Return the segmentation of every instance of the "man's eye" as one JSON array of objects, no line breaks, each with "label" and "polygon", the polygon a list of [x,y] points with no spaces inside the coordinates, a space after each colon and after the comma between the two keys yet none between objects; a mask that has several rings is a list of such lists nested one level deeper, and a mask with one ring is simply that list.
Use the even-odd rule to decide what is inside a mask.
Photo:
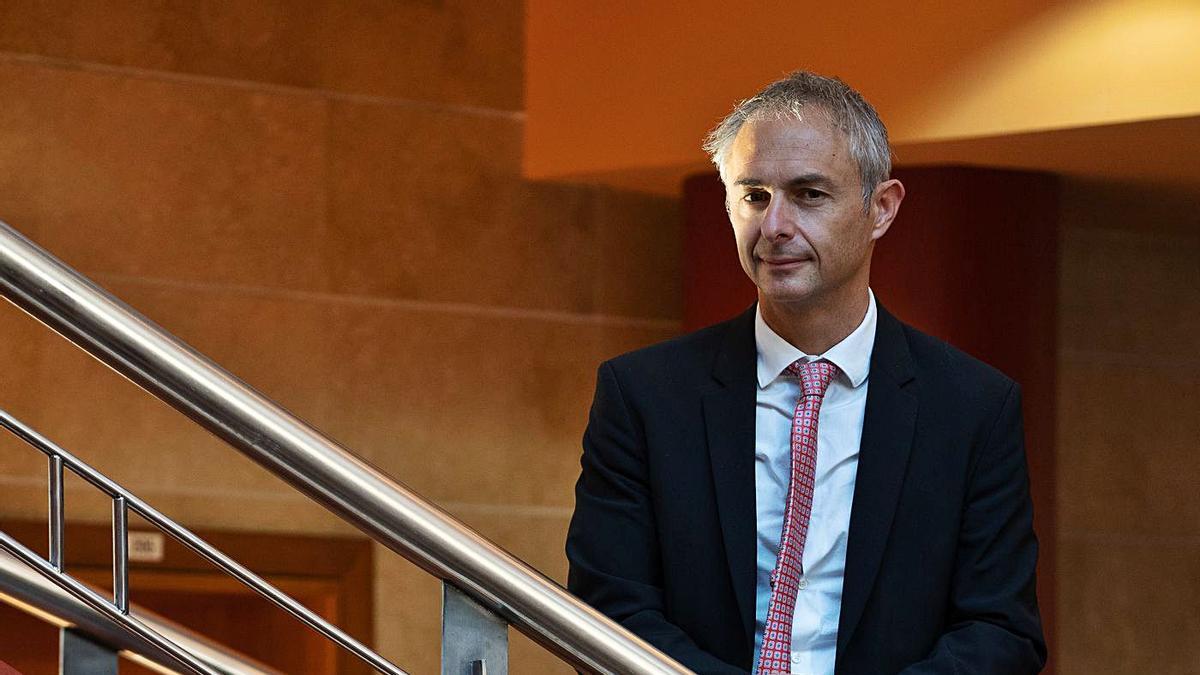
[{"label": "man's eye", "polygon": [[821,199],[825,197],[826,193],[816,189],[803,189],[799,192],[799,196],[803,199],[809,201],[813,201]]},{"label": "man's eye", "polygon": [[764,191],[755,191],[747,193],[743,198],[743,201],[750,202],[764,202],[769,199],[769,195]]}]

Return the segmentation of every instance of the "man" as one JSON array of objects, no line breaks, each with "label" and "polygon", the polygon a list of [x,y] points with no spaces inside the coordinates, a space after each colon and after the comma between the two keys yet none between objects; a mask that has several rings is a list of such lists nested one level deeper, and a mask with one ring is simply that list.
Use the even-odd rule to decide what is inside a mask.
[{"label": "man", "polygon": [[705,143],[722,177],[741,264],[758,289],[757,305],[731,321],[605,362],[599,370],[567,545],[570,590],[697,673],[912,674],[1037,673],[1046,657],[1035,595],[1036,546],[1023,445],[1019,388],[1007,377],[951,347],[900,323],[878,304],[868,284],[872,249],[892,224],[905,190],[890,174],[890,152],[884,127],[871,106],[841,81],[800,71],[738,105]]}]

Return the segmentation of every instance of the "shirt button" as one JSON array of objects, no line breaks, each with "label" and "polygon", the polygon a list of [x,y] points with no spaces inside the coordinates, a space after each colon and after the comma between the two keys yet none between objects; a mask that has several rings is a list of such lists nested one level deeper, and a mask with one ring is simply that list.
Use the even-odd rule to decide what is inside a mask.
[{"label": "shirt button", "polygon": [[798,586],[800,590],[804,590],[808,587],[809,583],[807,579],[802,577],[798,582]]},{"label": "shirt button", "polygon": [[791,656],[791,662],[796,664],[800,663],[801,659],[801,655],[797,653],[793,653]]}]

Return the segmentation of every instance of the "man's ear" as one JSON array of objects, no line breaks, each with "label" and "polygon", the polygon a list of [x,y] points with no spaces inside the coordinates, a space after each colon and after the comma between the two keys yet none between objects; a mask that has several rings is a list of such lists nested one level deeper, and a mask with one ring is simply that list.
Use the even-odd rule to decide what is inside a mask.
[{"label": "man's ear", "polygon": [[871,240],[878,240],[887,232],[898,212],[902,201],[905,195],[905,189],[902,183],[896,179],[891,179],[877,185],[871,198],[870,211],[872,222]]}]

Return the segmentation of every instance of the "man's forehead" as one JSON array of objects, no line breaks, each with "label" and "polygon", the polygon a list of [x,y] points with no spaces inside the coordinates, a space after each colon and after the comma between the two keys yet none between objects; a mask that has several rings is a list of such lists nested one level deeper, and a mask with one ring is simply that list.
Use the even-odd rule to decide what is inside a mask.
[{"label": "man's forehead", "polygon": [[846,134],[822,115],[809,115],[801,117],[791,116],[784,117],[747,120],[739,130],[733,141],[733,148],[764,150],[785,149],[797,147],[806,147],[816,142],[837,145],[847,143]]},{"label": "man's forehead", "polygon": [[837,165],[849,161],[848,139],[842,131],[819,116],[801,118],[768,119],[748,121],[739,131],[732,144],[729,157],[730,178],[737,183],[745,184],[750,178],[761,182],[767,178],[766,174],[781,170],[789,172],[824,174],[837,170]]}]

